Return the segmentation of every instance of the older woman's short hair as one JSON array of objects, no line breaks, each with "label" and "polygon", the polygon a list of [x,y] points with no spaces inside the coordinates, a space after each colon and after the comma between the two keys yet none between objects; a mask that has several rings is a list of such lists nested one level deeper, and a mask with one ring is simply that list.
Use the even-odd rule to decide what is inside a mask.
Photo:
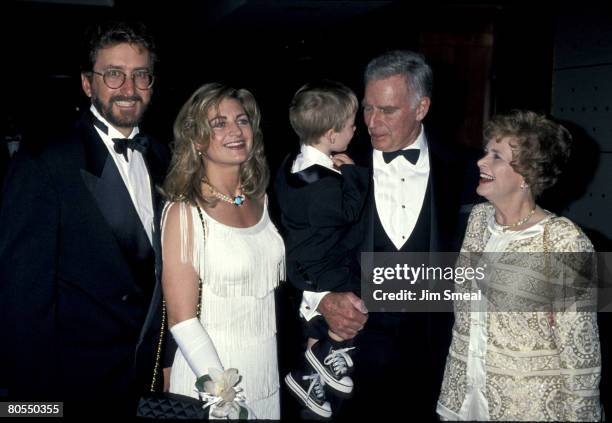
[{"label": "older woman's short hair", "polygon": [[250,154],[245,163],[241,165],[240,176],[242,191],[247,196],[259,197],[265,193],[269,179],[269,172],[264,153],[263,137],[260,127],[260,111],[253,95],[247,89],[236,89],[217,83],[210,83],[202,86],[196,90],[182,107],[174,123],[174,129],[173,154],[168,174],[164,183],[163,192],[170,201],[186,200],[194,204],[198,200],[207,204],[213,204],[218,201],[214,198],[204,198],[201,193],[201,180],[205,175],[204,163],[198,155],[196,144],[200,145],[203,152],[207,151],[213,133],[213,129],[208,119],[209,110],[217,108],[224,99],[234,99],[240,102],[249,118],[253,133],[253,146]]},{"label": "older woman's short hair", "polygon": [[567,162],[570,153],[572,138],[568,130],[561,125],[543,116],[531,111],[515,110],[508,114],[495,116],[485,125],[484,134],[485,143],[491,140],[498,142],[507,137],[513,153],[511,165],[515,171],[524,177],[534,196],[538,196],[546,189],[554,185]]},{"label": "older woman's short hair", "polygon": [[321,82],[306,84],[299,89],[294,96],[289,109],[290,124],[298,136],[301,144],[308,145],[317,144],[322,136],[331,129],[340,132],[346,124],[347,120],[356,114],[359,106],[357,98],[353,91],[345,85],[338,82],[326,80]]}]

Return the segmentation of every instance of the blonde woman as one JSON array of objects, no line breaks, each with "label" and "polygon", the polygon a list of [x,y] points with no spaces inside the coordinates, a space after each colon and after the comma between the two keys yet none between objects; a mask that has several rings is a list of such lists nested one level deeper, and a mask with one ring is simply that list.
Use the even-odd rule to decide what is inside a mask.
[{"label": "blonde woman", "polygon": [[[195,91],[179,112],[174,125],[174,149],[170,170],[163,188],[169,200],[162,217],[163,283],[164,295],[167,305],[169,328],[178,345],[170,376],[170,392],[198,397],[195,387],[196,378],[206,375],[217,377],[222,369],[236,368],[241,380],[235,387],[250,409],[250,418],[279,419],[279,384],[277,360],[274,289],[284,274],[284,244],[268,215],[265,191],[269,176],[263,150],[259,110],[252,93],[213,83],[204,85]],[[223,410],[216,409],[218,415],[224,416]]]}]

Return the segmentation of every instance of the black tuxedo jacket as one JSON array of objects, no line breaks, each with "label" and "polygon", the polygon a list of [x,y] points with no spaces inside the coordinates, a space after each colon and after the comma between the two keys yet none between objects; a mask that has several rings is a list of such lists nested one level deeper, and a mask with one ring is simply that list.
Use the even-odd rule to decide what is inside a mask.
[{"label": "black tuxedo jacket", "polygon": [[[11,399],[69,400],[86,398],[99,401],[99,412],[127,412],[134,399],[150,380],[161,316],[161,289],[157,276],[161,274],[159,227],[160,200],[152,186],[156,222],[151,246],[116,165],[92,124],[93,115],[87,111],[69,136],[52,142],[41,149],[22,148],[11,165],[7,178],[0,218],[0,314],[5,336],[0,352],[0,385]],[[145,159],[153,186],[162,182],[168,157],[166,147],[152,140]],[[103,399],[110,399],[112,403],[104,404]],[[68,402],[64,413],[70,413]]]},{"label": "black tuxedo jacket", "polygon": [[299,172],[291,174],[291,168],[297,154],[293,153],[287,157],[280,168],[275,181],[275,188],[281,212],[281,220],[286,233],[285,239],[288,277],[292,284],[301,290],[316,291],[352,291],[360,274],[356,251],[362,238],[350,229],[361,218],[367,193],[368,179],[367,169],[356,166],[345,165],[341,167],[342,175],[319,165],[311,166]]}]

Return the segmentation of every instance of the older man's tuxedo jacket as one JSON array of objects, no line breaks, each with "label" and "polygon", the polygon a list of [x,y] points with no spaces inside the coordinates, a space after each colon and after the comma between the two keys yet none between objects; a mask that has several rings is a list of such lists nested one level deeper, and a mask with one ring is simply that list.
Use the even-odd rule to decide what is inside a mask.
[{"label": "older man's tuxedo jacket", "polygon": [[[452,313],[408,313],[372,312],[363,330],[355,337],[355,398],[344,403],[338,416],[350,420],[358,417],[390,420],[410,417],[425,420],[435,419],[435,405],[442,378],[445,360],[451,337]],[[361,252],[459,252],[471,208],[474,203],[482,201],[476,193],[478,178],[475,152],[438,143],[431,134],[427,134],[430,168],[426,192],[416,226],[404,245],[398,249],[387,236],[379,218],[375,198],[375,184],[371,182],[366,205],[360,224],[354,228],[363,235]],[[367,399],[377,396],[381,386],[385,388],[389,407],[369,407]],[[372,151],[371,147],[353,155],[356,161],[373,169]]]}]

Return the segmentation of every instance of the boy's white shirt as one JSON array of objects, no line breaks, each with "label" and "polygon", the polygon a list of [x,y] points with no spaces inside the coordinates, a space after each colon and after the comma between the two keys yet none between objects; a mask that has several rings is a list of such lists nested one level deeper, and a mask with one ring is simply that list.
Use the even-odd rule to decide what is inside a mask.
[{"label": "boy's white shirt", "polygon": [[341,172],[334,168],[332,159],[319,150],[312,146],[308,145],[301,145],[300,152],[292,165],[291,174],[296,173],[314,165],[320,165],[340,174]]}]

